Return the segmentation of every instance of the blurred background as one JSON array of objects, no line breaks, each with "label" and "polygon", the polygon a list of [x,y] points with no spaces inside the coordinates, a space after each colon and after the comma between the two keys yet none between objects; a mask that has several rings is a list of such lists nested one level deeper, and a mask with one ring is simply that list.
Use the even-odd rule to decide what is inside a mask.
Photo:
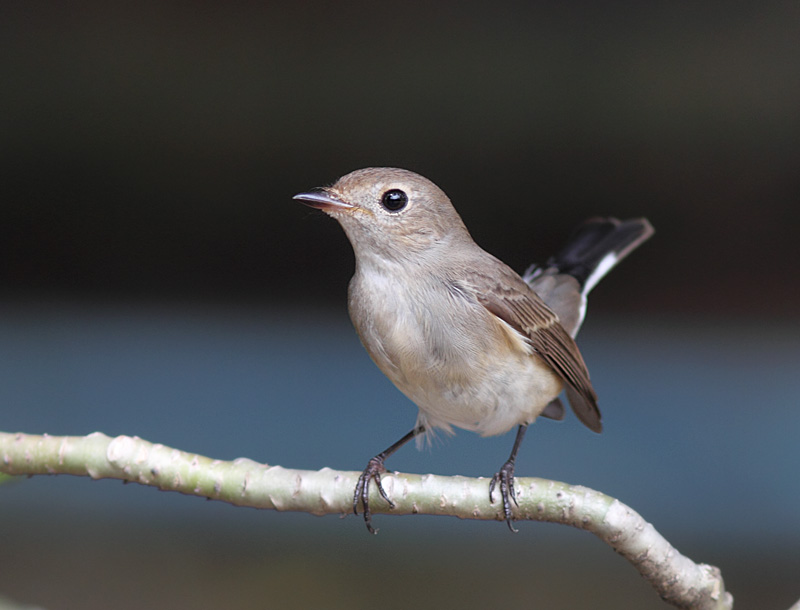
[{"label": "blurred background", "polygon": [[[211,2],[67,3],[6,1],[0,4],[0,210],[0,430],[61,435],[129,434],[225,460],[241,456],[294,468],[356,470],[413,426],[416,410],[372,365],[349,324],[345,300],[354,255],[336,222],[291,200],[292,195],[364,166],[400,166],[427,175],[449,194],[479,244],[520,271],[554,252],[574,225],[592,215],[648,216],[658,233],[597,288],[579,340],[603,409],[605,432],[593,436],[575,420],[536,423],[521,451],[516,472],[582,484],[615,496],[641,513],[685,555],[720,567],[739,607],[787,607],[797,598],[800,413],[798,409],[800,225],[800,4],[780,3],[451,3]],[[0,597],[43,608],[482,607],[514,603],[547,608],[666,608],[626,562],[589,534],[550,524],[521,523],[513,536],[502,523],[376,516],[379,536],[368,536],[360,518],[316,517],[243,509],[112,481],[41,476],[0,485]],[[486,439],[462,431],[422,452],[408,446],[388,464],[402,471],[489,476],[507,458],[514,436]]]}]

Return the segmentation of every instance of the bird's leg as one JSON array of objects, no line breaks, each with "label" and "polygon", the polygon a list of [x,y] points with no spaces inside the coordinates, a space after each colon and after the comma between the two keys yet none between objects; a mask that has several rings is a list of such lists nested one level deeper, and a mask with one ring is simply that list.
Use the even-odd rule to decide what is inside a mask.
[{"label": "bird's leg", "polygon": [[509,528],[513,532],[517,532],[513,525],[513,518],[511,510],[511,500],[517,505],[514,486],[514,472],[516,455],[527,430],[527,424],[523,424],[519,426],[514,444],[509,458],[500,469],[492,478],[490,483],[489,494],[490,503],[493,503],[492,494],[498,482],[502,498],[504,516]]},{"label": "bird's leg", "polygon": [[369,508],[369,489],[370,481],[374,480],[380,494],[390,507],[394,508],[394,504],[385,491],[381,483],[381,473],[387,472],[383,462],[388,457],[413,438],[424,432],[425,428],[421,426],[413,429],[388,448],[371,459],[359,478],[355,488],[353,504],[354,514],[358,514],[359,500],[363,506],[363,514],[366,526],[370,533],[377,533],[371,523],[371,512]]}]

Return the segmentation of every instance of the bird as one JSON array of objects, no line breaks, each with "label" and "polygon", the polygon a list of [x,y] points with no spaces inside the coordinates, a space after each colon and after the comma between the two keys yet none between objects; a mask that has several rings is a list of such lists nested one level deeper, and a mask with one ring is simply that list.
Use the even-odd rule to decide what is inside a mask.
[{"label": "bird", "polygon": [[447,195],[432,181],[407,169],[374,166],[347,173],[331,185],[296,194],[292,199],[328,214],[339,222],[355,251],[355,271],[348,287],[348,312],[364,347],[379,369],[419,408],[415,426],[398,441],[369,460],[354,489],[353,512],[357,515],[360,504],[367,531],[374,533],[369,497],[372,482],[391,509],[395,506],[381,483],[386,459],[413,438],[419,443],[437,429],[452,433],[454,427],[491,437],[518,428],[511,454],[489,482],[489,499],[493,504],[495,488],[500,488],[501,518],[515,532],[512,503],[517,504],[514,482],[516,456],[529,425],[540,416],[560,420],[566,412],[560,397],[563,391],[578,419],[592,431],[602,432],[601,416],[587,367],[574,339],[585,315],[587,294],[607,272],[654,233],[647,219],[591,218],[579,226],[558,253],[541,266],[532,265],[522,276],[476,244]]}]

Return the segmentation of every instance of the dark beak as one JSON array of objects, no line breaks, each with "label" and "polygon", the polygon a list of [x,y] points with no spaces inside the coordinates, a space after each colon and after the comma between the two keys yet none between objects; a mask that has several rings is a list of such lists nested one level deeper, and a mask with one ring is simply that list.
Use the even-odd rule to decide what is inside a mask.
[{"label": "dark beak", "polygon": [[311,191],[297,194],[292,198],[310,207],[326,211],[333,210],[345,210],[354,208],[355,206],[349,203],[340,200],[327,192],[323,189],[319,189]]}]

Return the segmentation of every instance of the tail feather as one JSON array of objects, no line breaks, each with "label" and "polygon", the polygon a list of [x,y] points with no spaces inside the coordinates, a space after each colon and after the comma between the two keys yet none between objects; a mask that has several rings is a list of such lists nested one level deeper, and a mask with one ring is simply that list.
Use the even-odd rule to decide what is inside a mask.
[{"label": "tail feather", "polygon": [[583,223],[574,231],[561,251],[549,260],[544,267],[557,269],[559,273],[571,275],[580,283],[582,294],[587,295],[591,290],[609,271],[632,251],[653,234],[653,226],[645,219],[634,219],[623,221],[613,218],[593,218]]},{"label": "tail feather", "polygon": [[578,226],[567,241],[566,245],[543,266],[532,265],[522,277],[545,301],[558,315],[568,332],[574,337],[580,326],[585,315],[586,297],[598,282],[617,264],[652,235],[654,230],[650,222],[643,218],[621,221],[615,218],[592,218]]}]

